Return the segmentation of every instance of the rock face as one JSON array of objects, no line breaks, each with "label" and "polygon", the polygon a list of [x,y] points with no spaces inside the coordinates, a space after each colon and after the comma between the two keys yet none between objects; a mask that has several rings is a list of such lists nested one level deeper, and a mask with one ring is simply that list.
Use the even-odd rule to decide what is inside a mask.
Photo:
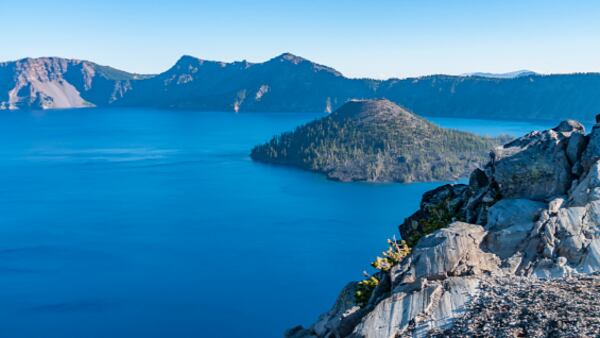
[{"label": "rock face", "polygon": [[405,182],[445,180],[451,180],[463,177],[486,160],[487,154],[492,147],[501,143],[501,138],[486,138],[463,132],[441,128],[387,100],[352,100],[328,116],[299,127],[293,132],[274,137],[270,142],[256,147],[252,150],[251,157],[255,160],[273,164],[292,165],[305,169],[324,173],[331,179],[343,181],[394,181]]},{"label": "rock face", "polygon": [[493,252],[501,258],[505,259],[513,255],[517,252],[519,244],[526,238],[532,229],[534,220],[547,205],[545,203],[524,199],[502,199],[493,205],[488,211],[488,218],[486,228],[490,233],[486,238],[485,245],[488,251]]},{"label": "rock face", "polygon": [[99,105],[107,105],[123,97],[132,86],[132,81],[138,80],[146,76],[131,74],[108,67],[99,65],[86,61],[57,58],[41,58],[33,59],[29,58],[13,62],[0,63],[0,110],[27,109],[78,108]]},{"label": "rock face", "polygon": [[[447,185],[426,193],[423,197],[421,208],[400,226],[400,232],[412,247],[412,253],[390,269],[375,274],[381,281],[366,306],[359,306],[346,298],[343,308],[336,308],[336,315],[352,313],[352,321],[346,321],[343,331],[338,330],[339,326],[331,325],[325,330],[297,328],[294,337],[392,337],[405,336],[424,337],[429,335],[449,337],[481,335],[487,337],[524,335],[567,329],[562,323],[567,315],[583,319],[598,307],[593,291],[580,289],[594,280],[589,286],[597,289],[597,281],[584,276],[600,271],[600,146],[599,126],[595,126],[591,134],[586,135],[582,126],[574,121],[564,121],[554,129],[531,133],[493,150],[486,166],[473,172],[468,185]],[[576,327],[581,332],[595,336],[598,332],[598,320],[591,320]],[[547,317],[536,317],[536,312],[546,311]],[[520,322],[511,315],[529,319]],[[528,295],[534,288],[536,295]]]},{"label": "rock face", "polygon": [[411,326],[413,331],[425,333],[434,328],[446,327],[451,323],[451,319],[463,313],[466,304],[477,291],[478,280],[472,276],[484,273],[490,273],[499,269],[500,261],[495,255],[484,252],[479,248],[486,233],[481,226],[456,221],[446,228],[423,237],[415,247],[413,253],[404,264],[391,271],[392,284],[389,292],[391,296],[378,303],[363,319],[353,332],[352,337],[393,337],[399,333],[405,331]]},{"label": "rock face", "polygon": [[497,183],[501,196],[509,198],[527,198],[537,200],[543,200],[553,196],[565,194],[570,186],[571,178],[571,170],[573,163],[569,159],[569,152],[576,161],[578,151],[568,148],[571,134],[577,134],[576,140],[580,140],[582,136],[583,126],[576,121],[564,121],[557,128],[540,132],[533,132],[506,145],[495,152],[494,173],[493,177]]}]

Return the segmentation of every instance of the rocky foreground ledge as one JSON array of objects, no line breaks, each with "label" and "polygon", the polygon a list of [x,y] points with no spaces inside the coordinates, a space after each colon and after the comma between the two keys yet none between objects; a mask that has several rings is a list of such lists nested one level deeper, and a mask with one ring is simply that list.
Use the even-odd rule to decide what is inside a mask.
[{"label": "rocky foreground ledge", "polygon": [[481,280],[479,296],[467,306],[467,315],[456,320],[452,327],[442,332],[431,332],[430,336],[437,338],[456,338],[485,337],[496,338],[529,337],[600,337],[600,276],[580,274],[565,278],[543,280],[524,277],[507,277]]},{"label": "rocky foreground ledge", "polygon": [[[558,307],[575,293],[582,297],[587,293],[587,304],[581,297],[582,307],[571,307],[572,315],[591,326],[583,335],[597,336],[598,303],[591,297],[597,290],[597,281],[586,277],[600,270],[600,124],[595,125],[590,135],[585,135],[584,127],[576,121],[568,120],[549,130],[532,132],[492,151],[488,163],[471,174],[468,185],[447,185],[425,193],[419,210],[399,226],[404,243],[392,245],[386,254],[372,264],[380,270],[362,282],[354,282],[345,287],[331,310],[324,314],[309,328],[296,327],[285,332],[287,337],[366,337],[385,338],[403,336],[423,337],[447,333],[469,336],[509,336],[510,332],[519,335],[501,315],[513,316],[509,303],[522,295],[527,302],[531,297],[548,300],[548,310],[561,311]],[[553,326],[567,325],[558,313],[546,321],[540,319],[540,326],[532,329],[526,336],[545,336]],[[489,296],[496,290],[507,290],[507,295]],[[583,282],[574,287],[569,283],[571,277]],[[489,322],[489,328],[470,324]],[[571,332],[562,336],[578,336],[575,330]]]}]

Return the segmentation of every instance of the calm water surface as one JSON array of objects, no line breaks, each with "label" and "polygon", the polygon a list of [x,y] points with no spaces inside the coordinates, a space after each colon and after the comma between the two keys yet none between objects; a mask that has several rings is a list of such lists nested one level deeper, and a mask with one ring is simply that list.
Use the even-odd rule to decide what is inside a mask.
[{"label": "calm water surface", "polygon": [[[0,117],[0,337],[279,337],[285,328],[298,324],[308,324],[331,305],[341,287],[350,280],[360,278],[371,259],[385,247],[385,239],[397,233],[396,225],[416,209],[422,193],[440,184],[389,184],[339,183],[326,180],[321,175],[251,162],[248,156],[251,146],[321,115],[317,114],[247,114],[101,109],[39,112],[1,112]],[[440,125],[490,135],[505,133],[516,135],[535,129],[550,127],[555,123],[496,121],[433,118]]]}]

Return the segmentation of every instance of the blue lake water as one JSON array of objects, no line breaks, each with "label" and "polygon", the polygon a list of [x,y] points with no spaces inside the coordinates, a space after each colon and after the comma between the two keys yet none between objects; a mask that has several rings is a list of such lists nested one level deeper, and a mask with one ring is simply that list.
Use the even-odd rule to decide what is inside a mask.
[{"label": "blue lake water", "polygon": [[[385,248],[385,239],[397,234],[397,224],[416,209],[422,193],[441,184],[379,184],[331,182],[320,175],[289,168],[253,163],[247,155],[253,145],[322,115],[318,114],[244,114],[143,110],[96,109],[37,112],[1,112],[0,117],[0,337],[278,337],[290,326],[309,323],[332,304],[340,288],[353,279],[359,279],[373,257]],[[516,135],[555,124],[550,122],[522,122],[433,118],[440,125],[487,135],[506,133]]]}]

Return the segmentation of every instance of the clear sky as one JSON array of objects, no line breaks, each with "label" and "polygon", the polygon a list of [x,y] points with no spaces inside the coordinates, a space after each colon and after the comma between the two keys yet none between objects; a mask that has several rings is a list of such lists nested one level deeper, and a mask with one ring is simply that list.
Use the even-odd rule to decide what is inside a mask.
[{"label": "clear sky", "polygon": [[167,70],[183,53],[206,59],[229,61],[246,59],[255,62],[261,62],[284,52],[290,52],[335,68],[348,76],[383,78],[443,73],[456,74],[475,71],[500,72],[528,69],[544,73],[600,71],[600,1],[511,1],[477,1],[381,0],[341,1],[229,0],[207,1],[176,0],[162,1],[105,0],[99,1],[65,0],[0,0],[0,60],[7,61],[29,56],[57,56],[86,59],[133,72],[154,73]]}]

